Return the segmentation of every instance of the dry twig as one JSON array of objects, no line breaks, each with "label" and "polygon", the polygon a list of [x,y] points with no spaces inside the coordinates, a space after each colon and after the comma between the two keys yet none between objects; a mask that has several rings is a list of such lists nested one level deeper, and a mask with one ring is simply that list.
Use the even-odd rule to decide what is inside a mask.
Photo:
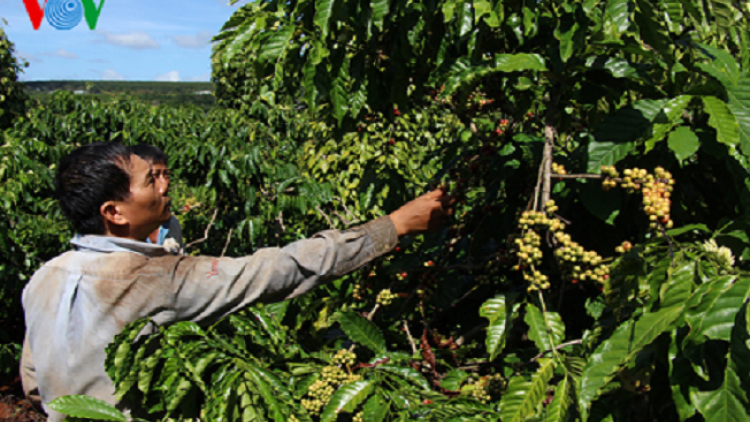
[{"label": "dry twig", "polygon": [[403,322],[404,327],[404,331],[405,331],[408,337],[413,353],[414,354],[418,353],[418,349],[417,348],[413,337],[410,332],[407,321],[405,319]]},{"label": "dry twig", "polygon": [[551,194],[551,181],[554,145],[557,134],[557,129],[554,125],[554,121],[556,114],[558,97],[555,97],[551,102],[545,114],[545,127],[544,131],[545,137],[545,142],[542,165],[543,171],[543,183],[541,203],[543,207],[550,200]]},{"label": "dry twig", "polygon": [[206,241],[209,237],[209,232],[211,228],[214,223],[218,213],[218,209],[217,207],[214,211],[212,218],[206,228],[203,238],[196,240],[186,245],[184,249],[186,250],[191,247],[195,245]]},{"label": "dry twig", "polygon": [[348,215],[354,219],[350,221],[352,222],[350,223],[346,223],[349,224],[356,224],[360,222],[361,221],[357,219],[355,214],[353,214],[345,204],[345,203],[342,198],[335,196],[332,198],[338,201],[340,201],[339,202],[346,213]]},{"label": "dry twig", "polygon": [[279,224],[282,233],[286,232],[283,219],[283,212],[281,211],[279,211],[279,216],[278,214],[277,220]]},{"label": "dry twig", "polygon": [[343,216],[336,210],[333,211],[333,212],[345,225],[349,226],[353,224],[353,222],[347,219]]},{"label": "dry twig", "polygon": [[230,229],[224,247],[220,256],[220,257],[224,257],[231,239],[233,231],[233,229]]},{"label": "dry twig", "polygon": [[335,229],[335,227],[332,222],[330,218],[320,207],[316,205],[315,207],[318,212],[322,214],[328,223],[331,229]]}]

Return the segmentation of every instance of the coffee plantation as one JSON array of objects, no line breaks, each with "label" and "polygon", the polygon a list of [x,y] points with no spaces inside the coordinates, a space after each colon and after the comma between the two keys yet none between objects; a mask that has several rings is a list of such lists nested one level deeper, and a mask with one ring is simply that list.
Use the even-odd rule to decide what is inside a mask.
[{"label": "coffee plantation", "polygon": [[[154,336],[137,336],[150,320],[132,322],[108,348],[107,370],[120,398],[139,405],[148,420],[396,421],[407,420],[464,421],[742,421],[750,414],[750,349],[748,343],[750,168],[750,9],[728,0],[613,0],[609,1],[385,0],[266,0],[240,5],[215,40],[212,61],[218,108],[212,109],[154,107],[125,97],[106,103],[58,92],[45,107],[28,104],[22,114],[9,111],[19,103],[0,102],[5,114],[15,116],[2,130],[0,250],[5,258],[0,266],[0,371],[14,372],[24,330],[19,293],[36,267],[68,248],[71,232],[52,198],[51,181],[56,161],[80,144],[104,140],[154,144],[168,152],[174,180],[171,196],[191,254],[242,256],[268,246],[280,246],[329,228],[346,228],[393,211],[407,200],[438,186],[447,186],[459,200],[455,217],[436,233],[403,238],[392,254],[293,301],[258,305],[206,327],[186,322],[154,328]],[[125,416],[93,399],[65,396],[51,406],[72,416],[125,421]]]}]

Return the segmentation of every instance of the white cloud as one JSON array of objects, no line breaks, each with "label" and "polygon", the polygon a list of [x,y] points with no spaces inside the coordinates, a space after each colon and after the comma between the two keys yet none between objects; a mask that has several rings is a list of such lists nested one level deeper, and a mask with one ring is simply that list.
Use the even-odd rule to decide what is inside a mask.
[{"label": "white cloud", "polygon": [[116,71],[109,69],[105,69],[101,74],[101,80],[114,80],[118,81],[125,80],[125,79],[126,78]]},{"label": "white cloud", "polygon": [[194,35],[180,35],[172,36],[173,41],[178,45],[185,48],[201,49],[209,46],[212,37],[210,31],[201,31]]},{"label": "white cloud", "polygon": [[58,48],[55,52],[51,52],[43,53],[48,56],[53,56],[65,58],[70,59],[78,59],[79,57],[76,53],[60,48]]},{"label": "white cloud", "polygon": [[31,63],[43,63],[43,60],[37,56],[31,53],[19,50],[16,51],[16,56],[21,59]]},{"label": "white cloud", "polygon": [[203,75],[192,77],[191,76],[190,81],[202,82],[206,81],[210,81],[211,74],[209,73],[208,73],[201,74]]},{"label": "white cloud", "polygon": [[159,49],[160,45],[147,33],[142,31],[131,31],[126,34],[117,34],[102,30],[99,30],[98,33],[104,36],[104,42],[110,44],[122,46],[135,49]]},{"label": "white cloud", "polygon": [[181,81],[180,80],[180,76],[178,71],[171,71],[166,73],[157,75],[155,79],[155,81],[177,82]]}]

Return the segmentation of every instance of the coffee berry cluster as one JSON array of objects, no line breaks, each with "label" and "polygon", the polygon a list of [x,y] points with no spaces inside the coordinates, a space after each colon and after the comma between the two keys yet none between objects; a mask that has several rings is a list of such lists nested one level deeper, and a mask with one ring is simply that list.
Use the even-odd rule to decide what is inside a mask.
[{"label": "coffee berry cluster", "polygon": [[553,162],[551,166],[551,169],[553,173],[562,175],[566,175],[567,171],[566,170],[562,164],[555,163]]},{"label": "coffee berry cluster", "polygon": [[361,272],[362,277],[357,277],[355,282],[353,283],[353,287],[352,296],[358,300],[362,300],[363,295],[366,294],[369,287],[369,282],[366,282],[365,279],[371,279],[377,276],[375,270],[369,270],[363,269]]},{"label": "coffee berry cluster", "polygon": [[[360,376],[355,374],[349,373],[341,367],[337,366],[325,366],[321,373],[321,377],[308,387],[307,398],[303,398],[301,401],[302,406],[312,415],[320,414],[322,410],[329,402],[331,398],[339,386],[349,384],[360,380]],[[343,359],[349,359],[348,356]]]},{"label": "coffee berry cluster", "polygon": [[655,168],[655,175],[647,175],[642,190],[644,211],[648,215],[651,222],[650,225],[652,229],[658,228],[658,223],[663,224],[665,228],[669,229],[673,227],[673,221],[670,217],[671,203],[671,193],[675,182],[671,174],[660,167]]},{"label": "coffee berry cluster", "polygon": [[376,302],[376,303],[381,305],[383,306],[387,306],[391,304],[393,300],[393,299],[397,297],[397,295],[391,292],[390,289],[385,289],[380,291],[377,297]]},{"label": "coffee berry cluster", "polygon": [[615,248],[615,252],[622,254],[628,251],[632,248],[632,244],[628,241],[624,241],[623,243]]},{"label": "coffee berry cluster", "polygon": [[545,211],[550,215],[554,214],[559,208],[556,204],[554,200],[550,200],[546,202],[545,207]]},{"label": "coffee berry cluster", "polygon": [[541,249],[541,237],[532,229],[528,229],[522,237],[515,239],[518,251],[516,255],[522,265],[538,265],[541,261],[543,255]]},{"label": "coffee berry cluster", "polygon": [[602,283],[608,278],[609,272],[609,267],[603,264],[603,258],[594,251],[588,251],[579,244],[571,239],[570,235],[560,231],[554,234],[556,239],[561,245],[555,252],[555,256],[560,260],[569,277],[573,282],[590,280]]},{"label": "coffee berry cluster", "polygon": [[360,411],[352,417],[352,422],[364,422],[364,420],[363,411]]},{"label": "coffee berry cluster", "polygon": [[501,266],[507,262],[508,258],[504,249],[503,249],[493,256],[484,264],[483,273],[476,276],[477,283],[484,285],[488,285],[492,283],[496,280],[501,272]]},{"label": "coffee berry cluster", "polygon": [[[565,224],[557,218],[549,218],[544,212],[530,211],[525,211],[519,220],[520,229],[525,230],[529,228],[534,227],[541,229],[548,229],[553,231],[564,230]],[[545,205],[547,209],[558,211],[554,201],[550,200]]]},{"label": "coffee berry cluster", "polygon": [[481,383],[476,383],[474,388],[472,391],[472,397],[478,401],[483,404],[488,404],[491,399],[490,395]]},{"label": "coffee berry cluster", "polygon": [[[541,244],[541,237],[536,231],[551,230],[553,233],[564,229],[565,225],[558,218],[548,218],[544,212],[531,211],[524,211],[519,221],[520,228],[524,234],[520,237],[514,239],[515,246],[517,250],[516,254],[519,264],[513,267],[514,270],[524,270],[524,279],[529,282],[528,290],[531,291],[547,289],[551,286],[547,276],[534,268],[534,266],[541,264],[542,255]],[[556,211],[557,208],[553,200],[545,204],[547,210]],[[530,270],[525,269],[530,266]]]},{"label": "coffee berry cluster", "polygon": [[617,181],[613,179],[619,178],[619,173],[614,166],[602,166],[601,168],[602,174],[606,176],[602,183],[603,190],[608,191],[613,188],[617,187]]},{"label": "coffee berry cluster", "polygon": [[530,292],[533,291],[550,289],[551,285],[548,276],[535,269],[531,271],[526,271],[523,273],[525,281],[529,282],[529,287],[526,289]]},{"label": "coffee berry cluster", "polygon": [[472,393],[473,398],[482,403],[487,404],[494,399],[494,400],[498,400],[501,396],[506,386],[506,380],[499,374],[495,374],[480,378],[477,382],[470,381],[474,386]]},{"label": "coffee berry cluster", "polygon": [[655,230],[661,225],[668,229],[673,227],[673,222],[670,217],[671,203],[671,195],[675,182],[671,174],[661,167],[657,167],[652,174],[644,169],[635,168],[623,170],[621,179],[619,179],[620,173],[612,166],[601,166],[602,173],[606,176],[602,185],[604,190],[608,190],[618,185],[618,179],[620,186],[630,193],[641,191],[643,195],[643,208],[650,221],[650,229]]},{"label": "coffee berry cluster", "polygon": [[353,366],[356,362],[357,357],[355,353],[350,351],[346,349],[341,349],[332,357],[331,362],[333,365],[349,367]]}]

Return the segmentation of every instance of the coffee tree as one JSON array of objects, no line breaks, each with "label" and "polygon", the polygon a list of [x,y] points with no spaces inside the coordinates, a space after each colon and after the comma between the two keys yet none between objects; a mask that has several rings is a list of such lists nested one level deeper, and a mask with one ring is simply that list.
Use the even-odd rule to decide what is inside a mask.
[{"label": "coffee tree", "polygon": [[[259,2],[243,6],[227,24],[214,51],[215,73],[227,105],[242,108],[272,94],[276,101],[284,101],[339,129],[317,145],[332,143],[346,152],[348,134],[383,120],[387,131],[401,115],[437,108],[461,121],[453,143],[441,150],[444,158],[438,179],[449,182],[463,201],[458,220],[442,233],[409,241],[395,257],[364,272],[356,293],[366,301],[379,296],[377,282],[404,296],[395,313],[380,312],[373,319],[367,305],[357,307],[388,332],[404,323],[406,333],[422,330],[421,359],[427,378],[445,392],[486,385],[497,374],[506,382],[495,398],[471,394],[498,406],[503,421],[528,418],[667,419],[742,417],[747,410],[747,373],[741,368],[746,322],[743,307],[748,296],[740,266],[747,254],[744,230],[750,100],[748,93],[748,9],[733,2],[648,1],[584,2],[394,1],[350,2],[333,1]],[[487,319],[485,350],[477,351],[473,336],[471,308]],[[466,388],[469,367],[479,379]],[[477,307],[481,294],[496,296]],[[695,242],[711,238],[723,245]],[[394,341],[408,352],[409,342]],[[708,348],[717,356],[705,358]],[[734,303],[716,304],[731,297]]]},{"label": "coffee tree", "polygon": [[[22,62],[14,56],[14,46],[6,36],[4,29],[0,27],[0,131],[10,126],[13,120],[24,115],[28,98],[21,83],[18,79],[23,67]],[[18,307],[10,305],[0,311],[0,321],[4,322],[0,332],[0,375],[11,371],[11,367],[18,359],[21,350],[20,345],[13,341],[14,334],[23,330],[23,324],[13,318],[18,312]],[[14,259],[13,254],[6,254],[5,263],[0,264],[0,278],[4,279],[8,287],[0,289],[0,303],[10,302],[15,299],[14,292],[23,284],[12,278],[1,277],[4,273],[14,266],[23,267],[20,263]],[[2,179],[2,173],[6,172],[10,161],[16,160],[13,155],[3,155],[0,164],[0,179]],[[7,215],[3,211],[3,216],[0,222],[0,227],[5,234],[9,231]],[[3,252],[7,252],[8,244],[4,235],[0,235],[0,241],[3,241],[2,248]]]},{"label": "coffee tree", "polygon": [[394,210],[406,199],[437,185],[446,185],[460,200],[454,220],[438,233],[403,239],[393,254],[292,302],[259,306],[206,328],[187,323],[155,328],[156,336],[137,337],[146,320],[129,326],[110,347],[107,366],[120,397],[159,417],[246,420],[616,420],[744,420],[748,414],[747,319],[749,241],[747,231],[750,113],[750,57],[747,7],[731,1],[667,1],[625,0],[604,2],[299,0],[253,2],[240,7],[217,38],[213,59],[218,101],[226,107],[209,124],[196,124],[181,141],[185,124],[164,127],[161,117],[182,114],[161,110],[139,124],[111,116],[93,122],[117,121],[122,135],[157,143],[172,153],[181,180],[175,190],[189,238],[205,238],[201,252],[236,254],[284,243],[328,227],[342,228]]},{"label": "coffee tree", "polygon": [[20,72],[21,74],[26,63],[14,56],[14,45],[7,37],[3,28],[0,27],[0,130],[7,128],[15,118],[22,116],[25,112],[28,99],[23,86],[19,80]]}]

